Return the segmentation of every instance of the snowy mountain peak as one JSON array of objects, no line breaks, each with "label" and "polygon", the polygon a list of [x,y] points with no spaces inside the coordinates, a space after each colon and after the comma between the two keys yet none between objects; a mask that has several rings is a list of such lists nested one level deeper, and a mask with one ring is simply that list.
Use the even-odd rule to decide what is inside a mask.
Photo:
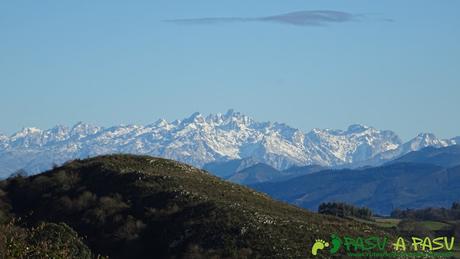
[{"label": "snowy mountain peak", "polygon": [[223,117],[224,121],[229,122],[234,122],[248,125],[252,123],[253,121],[253,119],[248,116],[236,111],[232,109],[229,109],[225,114]]},{"label": "snowy mountain peak", "polygon": [[430,140],[434,140],[437,139],[435,135],[432,133],[419,133],[416,137],[416,139]]},{"label": "snowy mountain peak", "polygon": [[42,130],[38,128],[32,127],[26,127],[28,128],[23,128],[22,130],[17,132],[11,136],[10,140],[12,141],[16,141],[20,139],[27,138],[35,137],[40,136],[40,135],[42,132]]},{"label": "snowy mountain peak", "polygon": [[181,124],[186,125],[196,123],[202,124],[206,121],[205,120],[201,113],[197,112],[195,112],[187,118],[182,121]]},{"label": "snowy mountain peak", "polygon": [[25,127],[20,131],[14,134],[13,136],[20,137],[29,135],[34,134],[39,134],[43,131],[41,129],[34,127]]},{"label": "snowy mountain peak", "polygon": [[70,131],[68,127],[62,125],[58,125],[48,130],[44,131],[42,136],[43,142],[43,144],[50,142],[58,141],[62,141],[67,139],[68,137],[69,139],[69,133]]},{"label": "snowy mountain peak", "polygon": [[219,113],[215,114],[211,114],[206,117],[206,122],[211,125],[225,130],[238,130],[242,128],[250,127],[254,123],[253,119],[239,112],[237,112],[231,109],[224,114]]},{"label": "snowy mountain peak", "polygon": [[228,118],[229,117],[231,117],[235,115],[236,113],[236,115],[240,115],[240,114],[239,112],[235,112],[235,110],[231,108],[225,113],[225,114],[224,116]]},{"label": "snowy mountain peak", "polygon": [[456,137],[455,137],[450,140],[451,142],[457,145],[460,145],[460,136]]},{"label": "snowy mountain peak", "polygon": [[370,127],[365,125],[359,124],[353,124],[348,127],[347,132],[348,134],[355,133],[360,133],[369,129],[370,129]]},{"label": "snowy mountain peak", "polygon": [[434,134],[430,133],[421,133],[416,136],[416,137],[412,139],[407,143],[406,142],[407,149],[411,151],[415,151],[425,147],[431,146],[436,147],[444,147],[450,145],[455,144],[454,141],[448,140],[438,139]]},{"label": "snowy mountain peak", "polygon": [[46,134],[59,135],[68,135],[70,130],[69,129],[67,126],[59,125],[58,125],[54,127],[43,132]]},{"label": "snowy mountain peak", "polygon": [[80,139],[90,135],[93,135],[97,133],[103,129],[103,128],[95,126],[83,122],[79,122],[76,124],[71,128],[69,133],[71,138],[76,138]]},{"label": "snowy mountain peak", "polygon": [[156,127],[165,127],[169,125],[168,121],[165,121],[167,120],[160,118],[162,119],[159,119],[152,124],[151,126]]},{"label": "snowy mountain peak", "polygon": [[442,146],[453,144],[454,140],[440,140],[431,134],[423,134],[404,144],[394,132],[387,130],[383,131],[360,124],[351,125],[346,130],[314,129],[307,133],[282,123],[258,122],[243,114],[230,109],[224,114],[211,114],[205,117],[200,113],[194,113],[186,119],[171,122],[161,119],[147,126],[131,125],[122,125],[104,128],[80,122],[70,128],[59,126],[44,131],[34,128],[26,128],[9,137],[0,136],[0,165],[8,165],[4,171],[12,171],[23,168],[32,172],[37,172],[48,168],[54,163],[59,164],[71,159],[110,153],[124,153],[145,154],[178,160],[200,167],[211,162],[250,158],[267,164],[278,169],[284,169],[294,165],[315,165],[334,166],[356,164],[366,161],[385,153],[381,159],[391,159],[406,153],[429,145]]}]

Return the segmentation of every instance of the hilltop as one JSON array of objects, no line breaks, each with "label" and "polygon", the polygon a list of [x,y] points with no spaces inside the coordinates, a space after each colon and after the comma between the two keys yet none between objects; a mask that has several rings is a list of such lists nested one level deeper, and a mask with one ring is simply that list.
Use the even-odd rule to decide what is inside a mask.
[{"label": "hilltop", "polygon": [[308,258],[313,241],[318,238],[328,239],[332,233],[358,236],[368,232],[378,235],[389,234],[372,226],[349,220],[309,212],[287,204],[275,201],[265,195],[242,186],[220,180],[204,171],[175,161],[145,156],[123,155],[111,155],[82,160],[75,160],[41,174],[28,177],[19,176],[0,182],[2,215],[4,223],[12,218],[20,218],[22,227],[33,227],[41,222],[64,223],[72,227],[94,254],[108,255],[112,258],[218,258]]}]

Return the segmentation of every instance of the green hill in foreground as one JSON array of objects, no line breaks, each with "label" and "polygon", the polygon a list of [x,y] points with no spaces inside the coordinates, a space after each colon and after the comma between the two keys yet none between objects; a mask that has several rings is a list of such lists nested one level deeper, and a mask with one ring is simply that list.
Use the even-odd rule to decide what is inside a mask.
[{"label": "green hill in foreground", "polygon": [[[43,222],[51,226],[51,242],[62,242],[60,229],[73,239],[78,235],[83,243],[77,240],[73,243],[53,246],[60,250],[62,246],[72,251],[62,257],[72,256],[83,258],[87,255],[85,244],[95,254],[107,255],[111,258],[310,258],[310,249],[316,238],[329,239],[331,234],[359,236],[373,234],[381,236],[386,234],[376,227],[354,221],[313,213],[273,200],[267,196],[242,186],[226,182],[203,171],[174,161],[145,156],[113,155],[73,161],[45,173],[25,178],[20,176],[0,182],[0,218],[4,223],[13,218],[18,219],[15,226],[41,233],[35,226],[43,226]],[[5,248],[0,245],[0,252],[5,253]],[[36,242],[25,237],[25,242]]]}]

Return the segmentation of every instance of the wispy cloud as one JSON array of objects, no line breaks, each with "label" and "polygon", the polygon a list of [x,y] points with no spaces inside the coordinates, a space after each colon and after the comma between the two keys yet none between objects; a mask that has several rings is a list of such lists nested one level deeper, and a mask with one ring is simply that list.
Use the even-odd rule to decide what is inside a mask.
[{"label": "wispy cloud", "polygon": [[165,22],[177,23],[178,24],[211,24],[224,23],[247,22],[272,22],[300,26],[319,26],[331,23],[341,23],[356,20],[363,15],[355,15],[350,13],[337,11],[325,10],[317,10],[313,11],[301,11],[282,14],[278,15],[257,17],[209,17],[203,18],[181,19],[166,20]]}]

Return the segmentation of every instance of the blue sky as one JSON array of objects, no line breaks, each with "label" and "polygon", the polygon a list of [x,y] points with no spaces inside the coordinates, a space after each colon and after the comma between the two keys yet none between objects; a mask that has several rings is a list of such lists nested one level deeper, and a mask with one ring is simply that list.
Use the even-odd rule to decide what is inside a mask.
[{"label": "blue sky", "polygon": [[[225,111],[230,107],[263,121],[279,121],[307,131],[313,128],[344,128],[353,123],[361,123],[384,129],[393,129],[406,140],[419,132],[433,132],[442,138],[460,135],[460,32],[459,1],[343,1],[313,0],[215,1],[208,0],[184,1],[17,1],[0,1],[0,132],[8,134],[28,126],[48,128],[58,124],[70,125],[82,121],[107,126],[123,123],[147,124],[161,117],[170,120],[186,117],[197,110],[205,114]],[[314,16],[313,10],[324,10],[333,17]],[[300,12],[298,16],[286,14]]]}]

